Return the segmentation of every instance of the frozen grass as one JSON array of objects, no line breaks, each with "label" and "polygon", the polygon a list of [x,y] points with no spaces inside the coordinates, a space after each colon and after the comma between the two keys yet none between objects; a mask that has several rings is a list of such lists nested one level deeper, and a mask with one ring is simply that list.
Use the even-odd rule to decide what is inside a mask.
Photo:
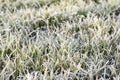
[{"label": "frozen grass", "polygon": [[0,80],[120,80],[120,0],[63,0],[0,0]]}]

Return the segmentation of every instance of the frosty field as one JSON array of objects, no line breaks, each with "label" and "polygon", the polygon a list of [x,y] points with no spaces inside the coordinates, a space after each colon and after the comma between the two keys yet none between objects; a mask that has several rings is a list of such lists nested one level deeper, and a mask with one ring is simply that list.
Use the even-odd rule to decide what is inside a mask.
[{"label": "frosty field", "polygon": [[120,0],[0,0],[0,80],[120,80]]}]

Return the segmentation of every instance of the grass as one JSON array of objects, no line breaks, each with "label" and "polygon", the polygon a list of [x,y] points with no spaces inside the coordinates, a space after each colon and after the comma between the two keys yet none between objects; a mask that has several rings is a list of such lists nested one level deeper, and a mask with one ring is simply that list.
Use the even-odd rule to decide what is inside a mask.
[{"label": "grass", "polygon": [[0,0],[0,80],[119,80],[120,78],[120,20],[120,1],[118,0],[60,0],[48,0],[50,1],[44,0]]}]

